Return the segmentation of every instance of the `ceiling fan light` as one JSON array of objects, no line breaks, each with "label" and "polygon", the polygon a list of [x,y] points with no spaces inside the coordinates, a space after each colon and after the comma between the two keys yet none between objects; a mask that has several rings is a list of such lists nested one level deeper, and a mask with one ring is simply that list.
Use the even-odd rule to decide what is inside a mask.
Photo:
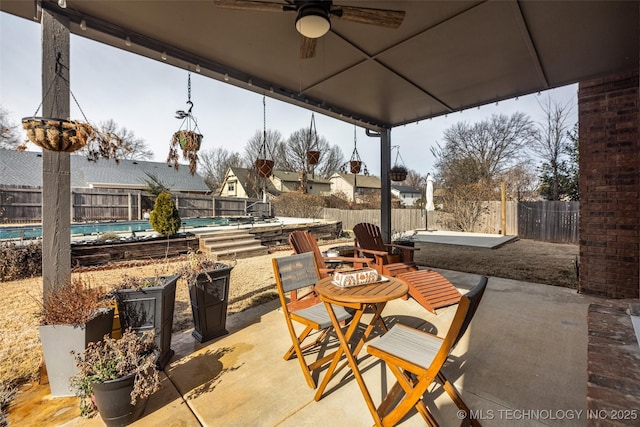
[{"label": "ceiling fan light", "polygon": [[308,38],[318,38],[326,34],[329,30],[331,26],[329,16],[327,11],[321,7],[311,5],[301,7],[298,12],[298,16],[295,23],[296,29],[299,33]]}]

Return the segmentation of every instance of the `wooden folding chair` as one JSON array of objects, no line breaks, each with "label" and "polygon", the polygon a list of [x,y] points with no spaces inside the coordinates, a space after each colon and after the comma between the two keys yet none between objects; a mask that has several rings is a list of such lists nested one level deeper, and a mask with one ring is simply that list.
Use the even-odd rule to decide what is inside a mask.
[{"label": "wooden folding chair", "polygon": [[[297,357],[308,385],[314,389],[318,386],[312,376],[313,372],[332,359],[333,353],[317,358],[313,363],[307,363],[303,352],[308,349],[319,346],[327,340],[333,328],[326,308],[322,302],[292,313],[289,309],[285,295],[289,292],[313,286],[319,279],[319,272],[312,253],[305,253],[285,257],[272,259],[277,289],[288,329],[293,344],[284,356],[284,360],[290,360],[293,356]],[[353,317],[342,306],[335,306],[334,310],[339,321],[344,323]],[[303,325],[304,329],[298,336],[293,321]],[[318,334],[316,340],[311,340],[310,333],[317,330]]]},{"label": "wooden folding chair", "polygon": [[[452,283],[440,274],[431,270],[419,270],[413,260],[414,251],[420,249],[399,245],[385,244],[382,239],[380,228],[376,225],[368,223],[358,223],[353,229],[357,243],[357,250],[365,256],[373,256],[375,260],[373,266],[380,274],[399,278],[409,284],[409,295],[425,308],[435,314],[435,309],[458,303],[461,295]],[[395,255],[390,253],[393,248],[399,249],[401,254]]]},{"label": "wooden folding chair", "polygon": [[[470,411],[453,385],[444,375],[441,370],[450,353],[467,329],[476,311],[487,285],[487,278],[483,277],[477,285],[462,297],[451,325],[444,339],[428,333],[400,324],[395,325],[385,334],[367,347],[367,352],[385,362],[398,381],[394,385],[377,410],[384,426],[392,426],[398,423],[414,406],[429,425],[438,425],[422,399],[432,381],[438,381],[460,410],[466,414],[462,421],[475,426],[481,425],[471,415]],[[401,395],[403,399],[395,404]]]},{"label": "wooden folding chair", "polygon": [[413,253],[420,249],[401,245],[388,244],[383,241],[380,228],[376,225],[369,223],[359,223],[354,226],[353,230],[356,240],[356,248],[360,256],[371,257],[374,261],[373,267],[381,274],[391,276],[395,276],[404,272],[417,270],[416,264],[413,261]]},{"label": "wooden folding chair", "polygon": [[313,253],[316,262],[318,266],[319,271],[322,278],[330,276],[335,269],[327,267],[326,261],[340,261],[346,263],[352,264],[354,268],[359,268],[370,265],[372,259],[364,257],[344,257],[340,256],[334,257],[323,257],[319,249],[316,239],[310,232],[298,230],[290,233],[289,239],[289,243],[297,254],[308,252]]}]

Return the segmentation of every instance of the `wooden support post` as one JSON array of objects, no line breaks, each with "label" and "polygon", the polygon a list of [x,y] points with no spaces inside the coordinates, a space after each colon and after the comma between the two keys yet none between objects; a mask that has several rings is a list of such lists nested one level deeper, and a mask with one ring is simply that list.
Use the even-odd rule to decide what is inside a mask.
[{"label": "wooden support post", "polygon": [[[55,288],[62,285],[71,279],[70,250],[70,196],[70,153],[43,150],[42,191],[42,221],[43,235],[42,252],[43,292],[45,296]],[[46,117],[67,119],[70,114],[70,95],[69,86],[63,79],[69,81],[70,43],[69,20],[43,8],[42,13],[42,89],[43,97],[42,114]]]},{"label": "wooden support post", "polygon": [[133,219],[132,214],[132,196],[130,192],[127,193],[128,212],[128,220],[130,221]]},{"label": "wooden support post", "polygon": [[390,243],[392,234],[391,225],[391,184],[389,176],[389,171],[391,167],[391,129],[385,129],[380,132],[381,140],[381,218],[380,225],[382,237],[385,243]]},{"label": "wooden support post", "polygon": [[506,183],[503,181],[501,184],[501,222],[502,234],[505,235],[507,234],[506,225]]}]

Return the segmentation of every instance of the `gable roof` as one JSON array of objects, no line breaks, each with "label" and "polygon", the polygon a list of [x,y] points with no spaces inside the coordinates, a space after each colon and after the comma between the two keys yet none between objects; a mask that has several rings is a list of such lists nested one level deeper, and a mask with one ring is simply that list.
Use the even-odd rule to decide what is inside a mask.
[{"label": "gable roof", "polygon": [[347,182],[349,185],[354,186],[354,179],[358,188],[364,188],[381,189],[381,182],[379,178],[375,176],[358,175],[356,180],[356,175],[352,174],[340,173],[336,173],[330,178],[340,178]]},{"label": "gable roof", "polygon": [[[100,187],[105,188],[127,188],[145,190],[151,174],[171,190],[181,192],[208,192],[210,191],[199,174],[191,175],[188,166],[184,165],[176,171],[172,166],[165,163],[136,160],[120,160],[118,165],[113,159],[99,159],[93,162],[80,155],[71,155],[71,188],[82,188]],[[30,151],[0,150],[0,184],[9,185],[38,187],[42,185],[42,153]]]},{"label": "gable roof", "polygon": [[[281,170],[273,170],[274,177],[284,182],[300,182],[300,177],[298,172],[285,171]],[[330,184],[330,181],[319,176],[315,176],[311,174],[307,174],[307,180],[313,182],[317,184]]]},{"label": "gable roof", "polygon": [[392,189],[402,193],[418,194],[422,194],[422,191],[419,190],[409,186],[399,185],[392,185],[391,187]]}]

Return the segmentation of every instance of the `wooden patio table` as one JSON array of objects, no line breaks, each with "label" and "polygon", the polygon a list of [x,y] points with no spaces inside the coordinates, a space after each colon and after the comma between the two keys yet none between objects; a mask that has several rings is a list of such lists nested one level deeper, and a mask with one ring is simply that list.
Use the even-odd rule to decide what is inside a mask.
[{"label": "wooden patio table", "polygon": [[[405,296],[408,292],[408,285],[404,282],[395,278],[387,278],[383,281],[370,284],[343,288],[333,284],[331,276],[318,281],[314,288],[325,305],[334,327],[340,343],[340,347],[335,353],[332,361],[315,395],[315,401],[320,400],[328,383],[341,369],[344,365],[336,369],[343,353],[345,354],[347,361],[359,386],[368,407],[377,425],[381,425],[381,421],[358,367],[357,356],[378,321],[385,333],[387,329],[381,318],[381,314],[387,302]],[[357,329],[362,316],[368,306],[373,308],[374,314],[360,339],[351,351],[349,342],[353,334]],[[354,316],[345,333],[343,331],[332,308],[332,304],[340,305],[349,308],[355,309]]]}]

